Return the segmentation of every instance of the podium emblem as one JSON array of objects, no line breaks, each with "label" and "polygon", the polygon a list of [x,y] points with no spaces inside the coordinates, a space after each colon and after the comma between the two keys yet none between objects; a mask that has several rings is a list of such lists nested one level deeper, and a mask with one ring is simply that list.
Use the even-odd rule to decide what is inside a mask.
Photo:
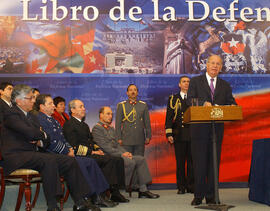
[{"label": "podium emblem", "polygon": [[215,119],[219,118],[223,118],[223,110],[220,108],[212,108],[211,113],[210,114],[211,118],[215,118]]}]

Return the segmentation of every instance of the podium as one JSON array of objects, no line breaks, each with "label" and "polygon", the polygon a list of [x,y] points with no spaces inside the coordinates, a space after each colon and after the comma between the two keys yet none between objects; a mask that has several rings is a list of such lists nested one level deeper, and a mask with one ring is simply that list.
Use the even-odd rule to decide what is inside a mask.
[{"label": "podium", "polygon": [[192,124],[193,123],[210,123],[213,121],[218,123],[219,122],[242,120],[242,108],[239,106],[209,106],[211,107],[203,106],[192,106],[188,108],[184,114],[184,120],[183,118],[184,123]]},{"label": "podium", "polygon": [[235,206],[230,205],[220,204],[218,188],[218,172],[217,155],[216,142],[215,123],[220,123],[229,121],[233,121],[242,120],[243,118],[242,112],[242,108],[239,106],[224,105],[226,106],[192,106],[187,109],[184,114],[183,118],[183,122],[187,124],[191,124],[210,123],[212,124],[212,136],[213,158],[214,180],[214,188],[215,204],[209,204],[205,206],[199,206],[194,208],[216,210],[227,210]]}]

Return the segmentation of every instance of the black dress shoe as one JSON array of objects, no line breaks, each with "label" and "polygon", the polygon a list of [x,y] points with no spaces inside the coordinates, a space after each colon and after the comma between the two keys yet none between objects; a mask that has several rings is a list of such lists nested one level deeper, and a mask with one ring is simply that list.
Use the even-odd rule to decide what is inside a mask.
[{"label": "black dress shoe", "polygon": [[185,188],[179,188],[177,192],[177,194],[185,194]]},{"label": "black dress shoe", "polygon": [[60,211],[62,210],[58,207],[51,209],[47,209],[47,211]]},{"label": "black dress shoe", "polygon": [[215,198],[213,197],[205,197],[206,201],[206,204],[216,204],[220,204],[220,201],[217,202],[219,203],[216,203]]},{"label": "black dress shoe", "polygon": [[101,211],[100,208],[92,204],[91,205],[89,204],[86,205],[86,204],[82,205],[74,205],[73,207],[73,211]]},{"label": "black dress shoe", "polygon": [[126,199],[120,192],[118,193],[112,193],[111,198],[112,201],[114,202],[125,203],[129,202],[129,199]]},{"label": "black dress shoe", "polygon": [[149,191],[144,191],[146,192],[139,192],[138,197],[139,198],[148,198],[155,199],[161,197],[157,194],[155,194]]},{"label": "black dress shoe", "polygon": [[188,187],[190,188],[186,188],[188,194],[189,193],[194,193],[194,188]]},{"label": "black dress shoe", "polygon": [[114,207],[118,205],[112,201],[108,199],[107,199],[101,195],[96,195],[98,196],[95,196],[93,200],[92,199],[93,204],[99,207]]},{"label": "black dress shoe", "polygon": [[196,198],[196,197],[192,200],[191,205],[198,205],[202,204],[202,198]]}]

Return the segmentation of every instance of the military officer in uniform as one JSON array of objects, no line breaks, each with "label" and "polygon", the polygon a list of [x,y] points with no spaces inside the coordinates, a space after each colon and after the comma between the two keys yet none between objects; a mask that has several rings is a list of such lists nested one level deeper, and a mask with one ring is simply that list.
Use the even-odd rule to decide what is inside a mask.
[{"label": "military officer in uniform", "polygon": [[134,155],[139,155],[144,156],[145,146],[150,143],[151,135],[151,129],[149,113],[147,104],[143,101],[137,100],[138,92],[136,85],[130,84],[127,89],[128,100],[118,103],[117,107],[116,116],[116,121],[115,125],[116,129],[116,136],[118,141],[126,150]]},{"label": "military officer in uniform", "polygon": [[[183,115],[188,107],[187,102],[187,93],[190,79],[186,76],[182,76],[179,81],[180,92],[174,95],[171,95],[168,100],[166,118],[165,126],[167,139],[170,144],[174,144],[176,161],[177,166],[176,167],[176,171],[178,194],[183,194],[186,192],[193,192],[193,185],[194,181],[193,174],[192,162],[191,153],[191,146],[189,129],[189,125],[183,123]],[[184,164],[187,162],[187,165]]]},{"label": "military officer in uniform", "polygon": [[101,147],[104,152],[112,156],[118,157],[122,157],[124,159],[125,171],[126,186],[130,186],[129,185],[132,179],[132,188],[137,189],[137,187],[139,192],[138,194],[138,198],[147,198],[154,199],[159,198],[159,195],[151,192],[148,190],[147,185],[152,179],[146,160],[143,156],[137,156],[127,151],[118,143],[116,138],[115,129],[111,126],[113,114],[110,107],[104,106],[99,111],[99,122],[94,126],[92,130],[94,142]]}]

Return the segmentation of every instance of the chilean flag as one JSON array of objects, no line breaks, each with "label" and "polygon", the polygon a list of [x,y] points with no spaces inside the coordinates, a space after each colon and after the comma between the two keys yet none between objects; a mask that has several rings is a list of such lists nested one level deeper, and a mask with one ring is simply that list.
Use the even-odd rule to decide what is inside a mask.
[{"label": "chilean flag", "polygon": [[243,43],[242,42],[242,37],[241,35],[233,34],[224,35],[224,37],[223,38],[225,42],[222,42],[221,45],[221,49],[226,53],[235,55],[240,53],[244,53],[245,48],[245,44]]}]

